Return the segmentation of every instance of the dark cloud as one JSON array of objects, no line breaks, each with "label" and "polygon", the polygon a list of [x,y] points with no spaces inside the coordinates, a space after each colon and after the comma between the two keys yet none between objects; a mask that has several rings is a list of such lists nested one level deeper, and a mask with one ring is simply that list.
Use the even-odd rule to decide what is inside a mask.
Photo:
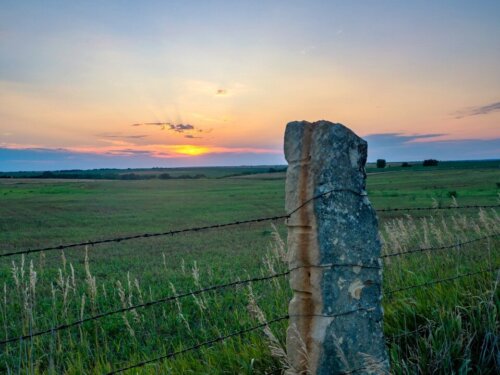
[{"label": "dark cloud", "polygon": [[183,137],[191,139],[200,138],[204,138],[202,137],[196,136],[189,134],[188,134]]},{"label": "dark cloud", "polygon": [[498,111],[500,111],[500,102],[496,102],[487,105],[481,106],[472,107],[467,109],[455,112],[455,118],[459,119],[461,118],[480,115],[483,115]]},{"label": "dark cloud", "polygon": [[168,130],[180,133],[188,133],[193,131],[200,132],[204,132],[204,130],[196,127],[194,125],[188,124],[175,124],[168,122],[153,122],[149,123],[137,123],[130,125],[135,127],[142,126],[157,126],[161,128],[161,130]]},{"label": "dark cloud", "polygon": [[[180,133],[191,130],[193,130],[196,128],[192,125],[188,124],[181,124],[173,125],[174,124],[170,125],[170,130],[173,130]],[[198,131],[200,130],[199,128]]]}]

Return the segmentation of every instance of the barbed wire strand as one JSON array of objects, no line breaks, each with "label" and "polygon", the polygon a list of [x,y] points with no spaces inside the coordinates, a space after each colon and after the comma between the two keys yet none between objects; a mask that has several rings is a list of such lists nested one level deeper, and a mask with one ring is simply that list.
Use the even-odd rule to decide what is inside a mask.
[{"label": "barbed wire strand", "polygon": [[165,236],[171,236],[183,233],[194,232],[227,227],[260,222],[273,221],[290,218],[295,213],[309,203],[323,196],[336,192],[343,192],[345,191],[360,195],[362,194],[349,189],[333,189],[317,195],[307,200],[289,213],[285,215],[257,218],[256,219],[242,220],[219,224],[196,227],[192,227],[183,229],[152,233],[146,233],[99,240],[81,242],[55,246],[51,246],[42,248],[28,249],[20,251],[0,254],[0,258],[18,255],[65,249],[84,246],[92,246],[106,243],[119,242],[137,239]]},{"label": "barbed wire strand", "polygon": [[360,311],[370,311],[373,309],[359,308],[335,314],[327,315],[287,315],[277,318],[271,320],[252,327],[235,332],[206,341],[195,345],[188,348],[169,353],[165,355],[141,362],[109,372],[107,375],[112,375],[136,368],[145,366],[150,363],[161,361],[191,351],[200,349],[203,347],[210,346],[218,342],[224,341],[233,337],[242,335],[270,325],[277,322],[289,319],[291,317],[307,317],[316,316],[333,318],[345,316]]},{"label": "barbed wire strand", "polygon": [[[287,315],[250,328],[241,330],[227,335],[218,337],[179,351],[169,353],[169,354],[142,362],[110,372],[109,375],[118,373],[135,368],[144,366],[150,363],[159,361],[179,355],[190,351],[199,349],[206,346],[210,346],[218,342],[262,328],[276,322],[290,318],[291,317]],[[452,281],[460,278],[473,276],[484,273],[498,271],[498,268],[484,270],[457,275],[453,277],[435,280],[428,282],[391,290],[385,293],[385,295],[390,295],[411,289],[431,286],[440,283]],[[67,325],[59,326],[56,330],[68,328],[72,325],[77,325],[83,322],[100,318],[116,312],[108,312]],[[336,314],[328,315],[313,315],[315,316],[328,317],[333,318],[347,315],[359,311],[371,311],[371,309],[361,308]],[[34,334],[16,338],[15,341],[22,340],[46,333],[53,333],[56,329],[53,328],[43,332],[39,332]],[[287,275],[290,271],[261,278],[252,278],[255,280],[269,279],[275,277]],[[351,374],[367,368],[365,367],[344,372],[344,374]],[[197,291],[199,293],[217,288],[224,287],[221,285]],[[139,307],[135,306],[122,309],[120,309],[122,313]],[[159,300],[140,305],[143,307],[156,303],[161,303]],[[225,287],[243,282],[241,281],[228,284],[223,284]],[[181,295],[168,297],[169,301],[180,297]],[[0,343],[10,342],[14,339],[10,339]],[[183,295],[192,295],[195,293],[191,292]],[[294,315],[297,316],[305,316],[303,315]],[[404,335],[410,334],[406,332]]]},{"label": "barbed wire strand", "polygon": [[457,242],[453,244],[434,247],[420,248],[394,253],[386,254],[383,255],[379,258],[386,258],[405,255],[410,254],[421,252],[434,251],[450,249],[456,248],[473,243],[487,239],[496,237],[500,235],[500,233],[492,233],[494,234],[487,235],[469,240],[461,242]]},{"label": "barbed wire strand", "polygon": [[[26,335],[13,337],[0,342],[1,345],[34,338],[35,337],[67,329],[92,321],[111,316],[117,314],[148,307],[163,303],[171,302],[180,299],[208,292],[215,291],[222,289],[234,287],[251,283],[264,281],[289,275],[293,271],[301,268],[318,267],[322,268],[343,267],[364,267],[363,265],[355,264],[327,264],[319,266],[311,265],[294,267],[289,270],[262,277],[254,277],[242,280],[238,280],[228,283],[211,286],[193,291],[181,293],[174,295],[140,304],[130,306],[98,314],[93,316],[57,326],[51,328]],[[380,266],[366,266],[366,268],[380,269]]]},{"label": "barbed wire strand", "polygon": [[[332,189],[311,197],[296,208],[287,214],[269,217],[265,217],[253,219],[235,221],[226,223],[195,227],[152,233],[147,233],[97,240],[80,242],[25,250],[0,254],[0,258],[18,255],[36,253],[46,251],[60,250],[77,247],[86,246],[90,246],[108,243],[127,241],[136,239],[149,238],[164,236],[171,236],[184,233],[201,231],[213,229],[222,228],[247,224],[264,222],[290,218],[295,213],[311,202],[324,196],[329,195],[335,192],[348,192],[360,196],[367,196],[367,192],[360,192],[350,189]],[[403,211],[433,210],[456,209],[487,208],[500,207],[500,204],[496,205],[472,205],[460,206],[436,207],[390,208],[375,210],[378,212]]]},{"label": "barbed wire strand", "polygon": [[[136,368],[144,366],[151,363],[161,361],[191,351],[200,349],[231,338],[236,336],[240,336],[283,320],[289,319],[291,315],[286,315],[255,326],[212,339],[195,345],[188,348],[173,352],[165,355],[141,362],[109,372],[108,375],[112,375]],[[488,272],[498,271],[499,269],[490,269],[453,276],[449,278],[434,280],[430,282],[415,285],[408,287],[401,288],[389,291],[385,294],[392,294],[413,288],[425,287],[466,277]],[[331,317],[333,318],[347,315],[359,311],[370,311],[370,309],[360,308],[337,314],[327,315],[313,315],[316,316]],[[371,367],[372,366],[364,366],[343,372],[344,375],[353,374]],[[402,335],[408,335],[415,332],[409,332]],[[376,363],[382,363],[386,361],[383,360]],[[298,316],[306,316],[304,315],[295,315]]]},{"label": "barbed wire strand", "polygon": [[408,290],[426,287],[441,283],[450,282],[461,278],[474,276],[476,275],[495,272],[499,270],[499,268],[489,268],[491,269],[486,269],[474,272],[464,273],[466,274],[460,274],[452,277],[439,279],[419,284],[415,284],[410,286],[390,290],[384,293],[384,295],[390,295]]},{"label": "barbed wire strand", "polygon": [[[263,281],[286,276],[296,270],[304,268],[324,268],[347,267],[357,267],[371,269],[380,269],[380,265],[366,265],[355,263],[329,263],[331,264],[313,265],[303,265],[290,268],[289,270],[262,277],[254,277],[242,280],[239,280],[228,283],[211,286],[193,291],[183,293],[144,303],[102,313],[86,318],[27,335],[14,337],[6,340],[0,341],[0,345],[11,343],[66,329],[91,321],[96,320],[113,315],[168,302],[207,292],[233,287],[250,283]],[[465,245],[494,235],[482,237],[448,246],[443,246],[432,248],[416,249],[405,252],[393,254],[387,256],[410,254],[421,251],[428,251],[439,250]],[[425,283],[386,292],[387,295],[414,288],[427,286],[436,283],[445,282],[472,275],[466,274],[461,276]],[[483,273],[487,271],[479,271],[479,273]]]},{"label": "barbed wire strand", "polygon": [[467,209],[493,208],[500,208],[500,203],[495,205],[469,205],[455,206],[433,207],[417,207],[395,208],[388,208],[376,209],[376,213],[387,212],[410,211],[421,211],[444,210]]},{"label": "barbed wire strand", "polygon": [[188,232],[193,232],[239,225],[244,224],[278,220],[289,217],[286,215],[277,216],[232,222],[228,223],[211,225],[207,226],[195,227],[169,231],[152,233],[148,233],[126,236],[107,239],[67,244],[42,248],[30,249],[16,252],[12,252],[0,254],[0,258],[3,257],[41,252],[47,251],[58,250],[84,246],[90,246],[108,243],[125,241],[144,238],[148,238],[164,236],[171,236]]},{"label": "barbed wire strand", "polygon": [[[293,267],[286,271],[262,277],[254,277],[242,280],[233,281],[229,283],[212,286],[163,298],[145,303],[110,311],[66,324],[54,327],[27,335],[14,337],[6,340],[0,341],[0,345],[15,342],[66,329],[94,320],[100,319],[106,317],[116,314],[147,307],[176,300],[203,293],[250,283],[268,280],[289,275],[293,271],[303,268],[323,268],[346,267],[358,267],[370,269],[380,269],[379,265],[366,265],[355,263],[342,264],[332,263],[331,264],[315,265],[305,265]],[[418,252],[440,250],[461,246],[499,235],[498,233],[463,242],[459,242],[452,245],[426,248],[420,248],[398,253],[390,254],[380,257],[382,258],[399,255],[412,254]],[[465,275],[421,284],[386,292],[388,295],[402,291],[418,287],[431,285],[435,283],[444,282],[472,275],[466,274]],[[487,271],[479,271],[480,274]]]},{"label": "barbed wire strand", "polygon": [[128,366],[111,371],[106,375],[112,375],[124,372],[125,371],[140,367],[143,367],[148,364],[165,360],[191,351],[198,350],[204,347],[211,346],[216,343],[224,341],[234,337],[244,335],[251,332],[265,327],[278,322],[288,319],[289,317],[288,315],[276,318],[249,328],[243,329],[226,335],[220,336],[215,338],[178,351],[171,352],[162,356],[147,360]]},{"label": "barbed wire strand", "polygon": [[243,285],[250,283],[263,281],[285,276],[291,272],[287,271],[267,276],[250,278],[243,280],[239,280],[224,284],[221,284],[200,289],[193,291],[182,293],[152,301],[122,308],[106,312],[58,326],[26,335],[22,336],[17,336],[6,340],[0,341],[0,345],[16,342],[67,329],[92,321],[111,316],[116,314],[123,313],[141,308],[144,308],[163,303],[171,302],[177,300],[207,292]]}]

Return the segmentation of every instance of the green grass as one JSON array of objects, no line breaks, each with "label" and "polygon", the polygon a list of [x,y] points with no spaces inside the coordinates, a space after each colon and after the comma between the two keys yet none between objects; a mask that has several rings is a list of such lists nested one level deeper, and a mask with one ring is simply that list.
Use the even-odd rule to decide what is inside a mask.
[{"label": "green grass", "polygon": [[[59,251],[25,257],[22,276],[20,257],[0,259],[0,286],[6,285],[0,308],[0,338],[12,337],[71,321],[100,312],[167,296],[183,291],[271,272],[262,260],[275,244],[270,223],[262,223],[175,236],[137,240],[89,247],[87,263],[83,248],[67,249],[62,257]],[[0,180],[0,252],[139,233],[161,231],[284,214],[284,179],[224,179],[114,181]],[[96,374],[187,347],[208,339],[257,324],[257,320],[248,311],[248,288],[239,287],[144,309],[107,318],[19,344],[2,347],[0,351],[0,372]],[[385,329],[388,336],[424,327],[420,334],[394,339],[389,344],[393,371],[398,374],[429,373],[495,373],[493,352],[497,351],[499,294],[490,273],[401,293],[385,299]],[[454,192],[460,204],[498,204],[500,170],[486,164],[467,169],[408,171],[368,175],[368,193],[375,207],[410,207],[451,204],[450,192]],[[386,242],[385,251],[445,243],[470,238],[500,230],[500,224],[493,212],[484,213],[490,221],[478,215],[478,210],[462,210],[460,214],[444,211],[424,221],[417,218],[425,213],[418,212],[411,221],[402,213],[381,214],[381,229]],[[146,367],[144,373],[203,374],[263,374],[279,364],[271,355],[268,343],[260,331]],[[384,288],[392,289],[480,269],[500,262],[498,251],[500,241],[492,239],[457,250],[417,254],[403,258],[395,258],[386,263]],[[285,314],[291,293],[285,279],[252,284],[253,294],[268,319]],[[287,322],[280,322],[271,328],[283,344]],[[268,261],[276,272],[287,268],[275,255]],[[30,290],[30,260],[36,273],[35,291]],[[283,223],[277,223],[278,233],[287,234]],[[12,260],[17,268],[18,286],[13,275]]]}]

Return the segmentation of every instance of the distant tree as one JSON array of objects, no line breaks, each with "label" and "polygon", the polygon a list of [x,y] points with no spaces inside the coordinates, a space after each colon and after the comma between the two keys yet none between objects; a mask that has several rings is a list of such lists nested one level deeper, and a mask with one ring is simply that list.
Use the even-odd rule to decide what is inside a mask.
[{"label": "distant tree", "polygon": [[138,175],[134,173],[128,173],[120,175],[120,179],[123,180],[138,180],[142,178]]},{"label": "distant tree", "polygon": [[278,168],[272,167],[271,166],[268,170],[268,173],[275,173],[286,172],[287,168],[286,167],[282,168],[276,167]]},{"label": "distant tree", "polygon": [[42,178],[54,178],[56,177],[55,173],[54,173],[50,171],[46,171],[42,173],[39,177]]},{"label": "distant tree", "polygon": [[412,167],[410,166],[412,165],[407,162],[403,162],[401,166],[402,167]]},{"label": "distant tree", "polygon": [[438,161],[434,159],[427,159],[423,161],[423,166],[436,166],[438,165]]},{"label": "distant tree", "polygon": [[163,173],[159,175],[158,178],[161,179],[170,179],[173,177],[168,173]]},{"label": "distant tree", "polygon": [[384,159],[377,159],[376,164],[377,168],[385,168],[386,166],[386,160]]}]

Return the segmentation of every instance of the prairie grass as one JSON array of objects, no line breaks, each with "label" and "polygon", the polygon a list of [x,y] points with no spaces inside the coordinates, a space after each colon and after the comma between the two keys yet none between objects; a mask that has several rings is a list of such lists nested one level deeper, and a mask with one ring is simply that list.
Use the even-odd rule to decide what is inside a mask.
[{"label": "prairie grass", "polygon": [[[287,230],[282,223],[276,223],[276,230],[264,223],[179,236],[126,242],[22,257],[2,258],[0,265],[0,340],[28,334],[98,314],[208,286],[287,270],[284,236]],[[188,181],[26,181],[14,179],[0,183],[0,252],[137,233],[151,232],[283,214],[283,180],[264,181],[223,179]],[[286,277],[270,280],[202,294],[110,316],[78,326],[0,347],[0,374],[98,374],[187,348],[217,336],[228,334],[286,314],[291,293]],[[477,275],[384,296],[385,328],[393,373],[398,374],[489,374],[498,373],[499,311],[498,274],[483,273]],[[398,172],[368,176],[368,192],[376,207],[413,207],[452,204],[455,198],[462,204],[496,204],[498,168],[470,170]],[[152,374],[262,374],[287,366],[283,355],[286,320],[269,327],[166,360],[152,363],[127,373]],[[380,219],[384,254],[457,243],[500,231],[498,211],[451,211],[417,212],[410,216],[385,212]],[[499,237],[493,237],[464,246],[385,258],[384,291],[391,290],[499,266]],[[455,191],[457,197],[450,197],[448,191]]]},{"label": "prairie grass", "polygon": [[[0,371],[9,374],[102,374],[117,368],[184,349],[201,342],[255,325],[285,314],[291,294],[286,277],[198,295],[110,316],[75,327],[3,346],[0,355]],[[385,326],[393,374],[435,373],[440,374],[493,374],[499,370],[499,272],[485,273],[388,295],[384,298]],[[57,262],[48,262],[46,254],[13,260],[8,274],[2,273],[2,294],[0,310],[1,339],[6,339],[47,329],[110,310],[124,308],[188,290],[195,290],[222,282],[210,269],[202,269],[197,262],[182,262],[178,269],[180,285],[176,285],[169,276],[168,254],[158,254],[157,265],[161,270],[153,285],[144,285],[139,278],[128,272],[112,280],[94,275],[92,271],[92,252],[87,248],[82,259],[73,264],[62,251]],[[287,322],[283,321],[257,332],[235,338],[136,369],[131,373],[200,374],[263,374],[274,369],[287,367],[284,339]],[[498,268],[500,261],[498,236],[443,250],[432,250],[384,258],[384,291],[388,291],[477,271]],[[380,229],[384,255],[457,243],[500,232],[500,218],[497,212],[481,210],[475,214],[438,215],[416,218],[409,215],[386,221]],[[286,270],[286,245],[282,237],[283,227],[273,227],[271,241],[257,271],[257,275],[269,275]],[[251,276],[244,270],[228,271],[224,280],[244,279]]]},{"label": "prairie grass", "polygon": [[[435,373],[445,374],[458,373],[491,374],[499,371],[499,322],[498,311],[500,304],[498,287],[500,258],[499,250],[500,238],[492,236],[484,240],[441,250],[424,251],[403,256],[385,258],[384,281],[385,290],[403,288],[407,286],[424,284],[437,279],[445,279],[482,270],[491,271],[425,287],[404,291],[385,298],[385,327],[392,364],[392,372],[396,374]],[[407,251],[411,249],[438,247],[487,236],[500,232],[500,219],[497,212],[480,210],[477,215],[455,214],[451,216],[434,216],[416,219],[409,216],[387,222],[384,226],[382,232],[384,254]],[[406,336],[406,332],[419,331]]]}]

